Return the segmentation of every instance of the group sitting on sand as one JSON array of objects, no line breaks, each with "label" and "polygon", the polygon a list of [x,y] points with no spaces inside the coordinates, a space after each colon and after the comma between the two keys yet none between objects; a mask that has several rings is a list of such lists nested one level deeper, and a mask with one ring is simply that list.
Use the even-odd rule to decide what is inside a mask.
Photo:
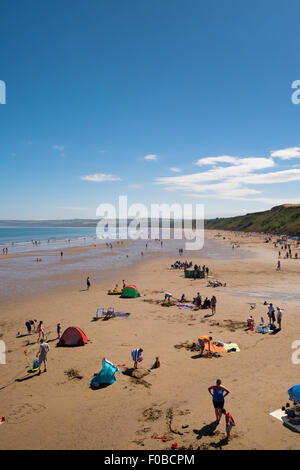
[{"label": "group sitting on sand", "polygon": [[176,262],[171,265],[171,268],[174,269],[185,269],[191,267],[192,267],[192,260],[191,262],[185,261],[186,262],[181,262],[177,260]]}]

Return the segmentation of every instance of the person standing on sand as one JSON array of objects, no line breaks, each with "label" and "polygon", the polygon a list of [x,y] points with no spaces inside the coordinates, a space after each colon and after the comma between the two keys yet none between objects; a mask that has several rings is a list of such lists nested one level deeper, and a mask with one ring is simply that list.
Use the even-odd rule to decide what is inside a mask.
[{"label": "person standing on sand", "polygon": [[216,420],[217,424],[219,424],[222,414],[222,410],[224,407],[224,400],[226,396],[230,393],[228,389],[221,385],[221,380],[217,378],[216,385],[209,386],[208,390],[211,395],[213,398],[213,405],[215,410]]},{"label": "person standing on sand", "polygon": [[91,284],[90,283],[90,279],[91,278],[87,277],[87,281],[86,282],[87,286],[87,290],[89,290]]},{"label": "person standing on sand", "polygon": [[60,339],[61,335],[60,336],[61,330],[61,324],[59,323],[57,323],[57,331],[58,339]]},{"label": "person standing on sand", "polygon": [[279,330],[281,330],[282,312],[281,310],[280,307],[277,307],[277,321]]},{"label": "person standing on sand", "polygon": [[270,303],[268,309],[269,324],[271,324],[275,322],[275,310],[272,303]]},{"label": "person standing on sand", "polygon": [[43,362],[44,364],[44,372],[47,372],[47,353],[49,352],[50,348],[48,344],[44,342],[44,339],[41,339],[40,343],[40,347],[39,351],[36,356],[37,358],[38,356],[39,364],[39,370],[38,375],[42,374],[41,373],[41,366]]},{"label": "person standing on sand", "polygon": [[233,426],[235,426],[235,422],[231,414],[228,412],[223,408],[221,413],[225,415],[226,425],[226,439],[229,440],[230,438],[230,433]]},{"label": "person standing on sand", "polygon": [[43,321],[40,321],[38,326],[37,328],[37,332],[39,336],[38,337],[38,341],[42,338],[44,341],[44,335],[45,333],[43,325]]},{"label": "person standing on sand", "polygon": [[211,306],[212,314],[215,314],[216,312],[216,305],[217,301],[215,296],[213,295],[211,299]]}]

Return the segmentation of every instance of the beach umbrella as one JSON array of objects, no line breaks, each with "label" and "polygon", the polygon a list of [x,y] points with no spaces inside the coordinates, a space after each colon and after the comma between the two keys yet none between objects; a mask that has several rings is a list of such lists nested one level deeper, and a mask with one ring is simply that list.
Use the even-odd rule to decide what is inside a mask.
[{"label": "beach umbrella", "polygon": [[298,383],[298,384],[292,387],[288,390],[289,397],[291,401],[295,402],[300,404],[300,383]]}]

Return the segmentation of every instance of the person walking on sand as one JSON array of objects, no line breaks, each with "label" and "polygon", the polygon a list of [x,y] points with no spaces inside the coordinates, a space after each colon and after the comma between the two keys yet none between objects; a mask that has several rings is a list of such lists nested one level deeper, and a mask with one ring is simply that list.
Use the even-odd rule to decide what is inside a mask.
[{"label": "person walking on sand", "polygon": [[132,359],[134,362],[134,368],[137,369],[138,362],[142,362],[143,358],[142,357],[143,349],[141,348],[135,348],[131,353]]},{"label": "person walking on sand", "polygon": [[281,264],[279,260],[278,259],[277,266],[276,270],[279,271],[281,268]]},{"label": "person walking on sand", "polygon": [[38,340],[39,342],[41,338],[41,336],[44,341],[44,337],[45,333],[43,325],[43,321],[40,321],[38,326],[37,329],[38,336]]},{"label": "person walking on sand", "polygon": [[91,278],[87,277],[87,281],[86,282],[87,286],[87,290],[89,290],[91,284],[90,283],[90,279]]},{"label": "person walking on sand", "polygon": [[57,336],[58,334],[57,338],[60,339],[61,335],[61,324],[59,323],[57,323]]},{"label": "person walking on sand", "polygon": [[228,412],[223,408],[221,413],[225,415],[226,425],[226,439],[229,440],[230,438],[230,433],[233,426],[235,426],[235,422],[231,414]]},{"label": "person walking on sand", "polygon": [[38,375],[42,374],[41,373],[41,366],[43,362],[44,364],[44,372],[47,372],[47,355],[50,349],[49,344],[44,342],[44,339],[41,339],[40,342],[40,347],[36,357],[38,357],[39,365],[39,370]]},{"label": "person walking on sand", "polygon": [[210,394],[213,398],[213,405],[215,410],[216,420],[217,424],[219,424],[222,414],[222,410],[224,407],[224,401],[226,396],[230,393],[228,389],[221,385],[221,380],[217,378],[216,385],[209,386],[208,390]]},{"label": "person walking on sand", "polygon": [[216,312],[216,305],[217,301],[215,296],[213,295],[211,299],[211,306],[212,314],[215,314]]}]

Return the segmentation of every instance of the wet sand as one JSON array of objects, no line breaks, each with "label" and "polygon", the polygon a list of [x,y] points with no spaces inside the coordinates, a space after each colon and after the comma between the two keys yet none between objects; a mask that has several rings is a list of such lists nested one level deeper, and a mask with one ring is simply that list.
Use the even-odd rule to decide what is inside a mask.
[{"label": "wet sand", "polygon": [[[277,250],[258,236],[244,237],[224,232],[225,239],[218,240],[221,245],[230,247],[233,238],[241,247],[234,250],[246,249],[250,256],[221,258],[201,258],[192,253],[190,257],[194,263],[209,265],[211,277],[227,283],[227,287],[207,288],[207,279],[185,279],[183,270],[171,270],[168,266],[178,258],[178,254],[155,255],[119,269],[107,271],[106,278],[94,281],[89,291],[84,290],[83,275],[76,271],[68,273],[73,282],[55,291],[47,289],[33,295],[25,293],[0,304],[0,334],[7,346],[7,365],[0,365],[0,415],[7,417],[8,422],[0,427],[0,449],[170,449],[172,442],[177,441],[180,448],[267,449],[299,449],[299,435],[286,428],[268,414],[287,402],[287,389],[299,382],[299,366],[292,363],[292,341],[299,339],[300,310],[296,299],[276,297],[273,303],[283,308],[282,330],[275,335],[263,335],[245,330],[244,322],[250,313],[258,323],[262,314],[267,322],[265,299],[250,294],[260,291],[283,293],[297,293],[300,279],[300,260],[281,260],[281,271],[276,271]],[[33,361],[37,348],[37,335],[16,337],[18,329],[25,335],[25,321],[32,318],[43,320],[50,345],[48,372],[39,376],[29,374],[24,351],[28,350],[29,361]],[[215,415],[208,389],[218,378],[231,391],[224,404],[236,420],[229,443],[224,442],[226,422],[222,421],[217,428],[214,424]],[[215,340],[238,343],[241,352],[199,357],[199,353],[177,345],[196,343],[198,337],[209,333]],[[183,293],[189,301],[200,291],[202,298],[217,295],[217,311],[213,317],[210,310],[181,310],[174,306],[162,306],[164,292],[170,292],[179,299]],[[63,330],[69,326],[79,326],[91,341],[82,348],[56,348],[56,324],[59,320]],[[94,374],[100,370],[102,357],[106,357],[120,367],[121,374],[116,374],[117,383],[99,390],[90,390],[89,384]],[[147,372],[156,356],[160,357],[161,367],[139,378],[131,377],[124,373],[132,364],[129,351],[140,346],[144,348],[144,360],[140,366]],[[135,299],[122,299],[117,296],[108,296],[106,291],[118,283],[120,287],[123,280],[138,287],[142,297]],[[129,317],[92,321],[98,307],[111,307],[120,312],[131,312]],[[73,367],[83,379],[70,379],[65,372]],[[215,238],[216,232],[208,232],[206,237]],[[166,437],[168,441],[156,440],[153,436]],[[35,344],[27,347],[28,338]],[[184,252],[182,260],[189,256]],[[45,274],[45,286],[49,284]],[[239,295],[241,291],[250,295]]]}]

